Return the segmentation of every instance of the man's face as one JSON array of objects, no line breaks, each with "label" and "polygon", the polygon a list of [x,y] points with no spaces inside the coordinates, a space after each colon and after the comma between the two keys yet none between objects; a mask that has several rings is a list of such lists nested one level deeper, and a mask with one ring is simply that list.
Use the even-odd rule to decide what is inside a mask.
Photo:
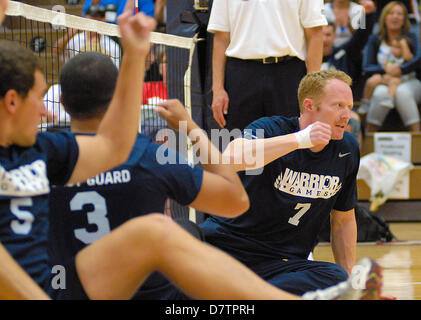
[{"label": "man's face", "polygon": [[327,84],[324,90],[324,94],[321,98],[320,102],[315,104],[313,116],[313,121],[320,121],[329,124],[332,129],[332,140],[341,140],[351,116],[351,111],[353,104],[352,90],[345,82],[335,79],[331,79]]},{"label": "man's face", "polygon": [[336,34],[333,27],[331,26],[324,26],[323,29],[323,56],[326,56],[330,54],[333,48],[333,45],[336,38]]},{"label": "man's face", "polygon": [[34,145],[38,131],[38,126],[40,123],[42,116],[46,116],[46,110],[43,99],[47,89],[47,85],[43,74],[39,70],[35,70],[35,82],[33,87],[29,91],[25,98],[19,96],[16,100],[16,105],[17,111],[15,115],[15,134],[13,143],[24,147]]}]

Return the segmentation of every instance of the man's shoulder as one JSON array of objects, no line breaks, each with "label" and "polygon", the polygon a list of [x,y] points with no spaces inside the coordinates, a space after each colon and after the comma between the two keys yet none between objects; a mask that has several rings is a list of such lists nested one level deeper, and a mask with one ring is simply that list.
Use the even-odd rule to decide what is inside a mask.
[{"label": "man's shoulder", "polygon": [[63,131],[53,132],[42,132],[37,135],[37,137],[35,147],[38,145],[42,145],[48,142],[52,143],[59,142],[67,140],[68,141],[74,141],[76,140],[75,135],[71,132],[67,130],[61,130]]},{"label": "man's shoulder", "polygon": [[298,130],[298,118],[295,117],[291,118],[280,116],[274,116],[270,117],[264,117],[256,120],[244,129],[245,134],[246,133],[251,131],[257,134],[257,130],[263,130],[264,134],[264,137],[276,136],[279,135],[296,131]]}]

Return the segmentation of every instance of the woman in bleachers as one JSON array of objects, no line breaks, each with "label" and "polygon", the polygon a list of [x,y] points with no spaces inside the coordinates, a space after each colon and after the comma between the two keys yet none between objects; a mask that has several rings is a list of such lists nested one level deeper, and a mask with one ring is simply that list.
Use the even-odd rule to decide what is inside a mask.
[{"label": "woman in bleachers", "polygon": [[[391,1],[382,10],[379,21],[379,29],[378,33],[371,35],[365,49],[363,59],[363,71],[366,76],[372,76],[376,74],[380,77],[385,78],[406,76],[407,80],[401,82],[397,88],[392,103],[383,103],[389,99],[389,89],[387,85],[382,83],[375,87],[374,91],[371,98],[366,120],[367,124],[366,127],[368,132],[375,132],[380,128],[391,109],[395,107],[403,123],[410,131],[415,132],[420,131],[420,116],[417,104],[421,102],[421,81],[417,79],[415,74],[421,60],[421,48],[419,40],[416,34],[410,32],[411,26],[409,19],[407,10],[404,4],[398,1]],[[393,42],[403,36],[411,40],[415,45],[411,47],[411,51],[413,59],[400,65],[385,64],[392,50]]]}]

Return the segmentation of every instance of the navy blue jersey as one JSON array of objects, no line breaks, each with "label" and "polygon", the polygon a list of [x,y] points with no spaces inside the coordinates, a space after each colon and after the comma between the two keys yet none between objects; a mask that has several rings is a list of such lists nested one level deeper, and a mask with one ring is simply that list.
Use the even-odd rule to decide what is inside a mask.
[{"label": "navy blue jersey", "polygon": [[12,256],[37,283],[43,286],[50,275],[47,251],[48,219],[48,194],[50,190],[50,183],[63,184],[69,180],[78,157],[78,148],[74,137],[66,133],[56,134],[44,133],[38,135],[37,140],[34,146],[25,148],[14,145],[10,147],[0,147],[0,241]]},{"label": "navy blue jersey", "polygon": [[[139,135],[129,158],[125,163],[109,171],[99,174],[83,183],[77,185],[61,187],[53,187],[50,196],[50,250],[51,258],[53,264],[63,265],[69,263],[81,249],[99,239],[131,218],[151,213],[164,213],[166,199],[172,198],[182,205],[187,205],[194,201],[201,187],[203,170],[199,165],[193,168],[188,165],[186,160],[176,152],[158,144],[153,143],[150,138],[144,135]],[[160,164],[157,159],[158,154],[164,154],[166,159],[172,159],[176,164]]]},{"label": "navy blue jersey", "polygon": [[[357,140],[346,131],[343,140],[333,140],[320,152],[315,153],[307,149],[298,149],[266,165],[260,175],[248,175],[243,172],[239,173],[250,200],[250,208],[245,214],[233,219],[211,217],[202,224],[207,241],[223,249],[245,263],[256,262],[263,258],[306,258],[316,244],[319,231],[329,218],[331,210],[347,211],[354,208],[357,200],[356,175],[358,171],[360,155]],[[257,136],[256,129],[264,129],[264,138],[288,134],[299,131],[298,118],[268,117],[253,122],[243,133],[243,137],[250,138]]]}]

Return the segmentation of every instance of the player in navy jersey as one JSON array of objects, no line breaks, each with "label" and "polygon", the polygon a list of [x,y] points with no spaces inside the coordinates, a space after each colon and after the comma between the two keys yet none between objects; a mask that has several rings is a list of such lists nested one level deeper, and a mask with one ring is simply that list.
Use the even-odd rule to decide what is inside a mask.
[{"label": "player in navy jersey", "polygon": [[[353,104],[350,79],[345,73],[338,71],[322,71],[309,74],[302,80],[298,92],[301,114],[299,118],[270,117],[257,120],[248,126],[241,137],[232,141],[224,152],[224,157],[228,159],[240,176],[250,198],[250,209],[238,218],[230,219],[211,217],[201,224],[207,241],[231,254],[273,285],[295,294],[330,286],[347,278],[355,262],[356,240],[356,226],[354,209],[357,199],[357,188],[356,177],[359,167],[360,154],[357,140],[345,130]],[[331,224],[332,248],[336,264],[308,260],[307,258],[317,243],[317,237],[321,228],[330,218]],[[252,150],[261,155],[261,165],[248,165],[243,159],[242,150]],[[256,139],[260,128],[264,133],[264,139]]]}]

